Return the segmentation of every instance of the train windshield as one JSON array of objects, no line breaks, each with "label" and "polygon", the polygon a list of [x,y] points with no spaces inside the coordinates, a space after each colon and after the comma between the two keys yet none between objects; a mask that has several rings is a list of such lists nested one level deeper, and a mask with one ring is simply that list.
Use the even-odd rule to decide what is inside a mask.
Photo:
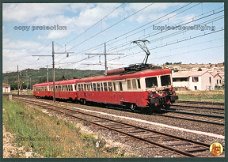
[{"label": "train windshield", "polygon": [[151,78],[146,78],[145,80],[146,84],[146,88],[151,88],[157,86],[158,86],[157,79],[157,77],[149,77]]},{"label": "train windshield", "polygon": [[161,84],[162,86],[166,86],[171,85],[171,82],[170,75],[163,75],[165,76],[161,76]]}]

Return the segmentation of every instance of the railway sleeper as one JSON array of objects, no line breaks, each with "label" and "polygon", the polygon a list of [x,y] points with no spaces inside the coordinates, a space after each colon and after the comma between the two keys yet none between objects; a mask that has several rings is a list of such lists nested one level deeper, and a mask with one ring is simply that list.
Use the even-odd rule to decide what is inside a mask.
[{"label": "railway sleeper", "polygon": [[166,144],[169,146],[181,146],[186,145],[184,146],[191,145],[193,144],[187,142],[186,143],[182,141],[174,141],[174,143]]},{"label": "railway sleeper", "polygon": [[116,129],[123,129],[132,128],[130,127],[118,126],[113,128]]}]

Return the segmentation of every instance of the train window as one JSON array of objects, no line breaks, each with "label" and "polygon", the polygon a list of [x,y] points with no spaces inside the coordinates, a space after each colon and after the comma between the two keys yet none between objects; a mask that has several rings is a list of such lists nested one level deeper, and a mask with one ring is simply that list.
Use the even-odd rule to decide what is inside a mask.
[{"label": "train window", "polygon": [[107,91],[108,90],[107,85],[107,83],[106,82],[102,83],[104,84],[104,91]]},{"label": "train window", "polygon": [[132,80],[127,80],[127,88],[130,89],[132,88],[131,81]]},{"label": "train window", "polygon": [[123,89],[122,82],[119,82],[119,90],[122,91],[123,91]]},{"label": "train window", "polygon": [[93,91],[96,91],[96,83],[93,83]]},{"label": "train window", "polygon": [[97,83],[97,91],[100,91],[100,83]]},{"label": "train window", "polygon": [[116,85],[114,81],[113,84],[113,90],[116,91]]},{"label": "train window", "polygon": [[75,91],[77,91],[77,84],[74,85]]},{"label": "train window", "polygon": [[163,75],[165,76],[161,76],[161,85],[164,86],[170,85],[171,83],[170,75]]},{"label": "train window", "polygon": [[137,79],[138,87],[138,89],[141,89],[140,79]]},{"label": "train window", "polygon": [[72,85],[69,85],[69,91],[74,91],[72,89]]},{"label": "train window", "polygon": [[86,84],[84,84],[84,91],[88,90],[86,88]]},{"label": "train window", "polygon": [[80,84],[80,91],[83,91],[83,84]]},{"label": "train window", "polygon": [[90,85],[89,84],[85,85],[87,86],[87,90],[90,91]]},{"label": "train window", "polygon": [[101,89],[101,91],[104,91],[103,87],[103,83],[100,83]]},{"label": "train window", "polygon": [[112,91],[112,82],[108,82],[108,90],[111,91]]},{"label": "train window", "polygon": [[146,78],[145,80],[146,84],[146,88],[151,88],[155,86],[158,86],[157,79],[157,77],[149,77],[151,78]]},{"label": "train window", "polygon": [[132,82],[132,87],[133,89],[137,89],[136,83],[136,79],[133,79]]}]

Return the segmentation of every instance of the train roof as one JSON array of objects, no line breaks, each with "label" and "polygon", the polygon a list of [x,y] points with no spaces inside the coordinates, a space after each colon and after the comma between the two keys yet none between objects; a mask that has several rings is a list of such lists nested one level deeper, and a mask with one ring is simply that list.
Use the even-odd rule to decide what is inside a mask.
[{"label": "train roof", "polygon": [[[56,80],[55,85],[63,85],[79,83],[88,82],[105,81],[118,80],[122,80],[128,78],[137,78],[151,76],[161,75],[170,74],[171,72],[171,70],[169,69],[146,69],[148,70],[143,70],[141,71],[124,74],[119,74],[107,76],[102,75],[102,76],[87,77],[85,78],[75,79],[69,80],[57,81]],[[54,82],[50,82],[46,83],[42,83],[36,84],[33,86],[46,86],[54,84],[52,83]]]},{"label": "train roof", "polygon": [[[75,84],[75,82],[79,79],[70,79],[72,80],[68,80],[56,81],[55,84],[57,85],[61,85],[59,84],[64,85],[71,84]],[[52,85],[52,82],[51,83]]]},{"label": "train roof", "polygon": [[[75,83],[77,79],[70,79],[72,80],[67,80],[57,81],[56,80],[55,85],[61,85],[59,84],[64,85],[71,84],[75,84]],[[48,82],[44,83],[40,83],[32,85],[34,86],[38,86],[36,87],[45,86],[51,85],[54,83],[52,82]]]},{"label": "train roof", "polygon": [[152,69],[149,69],[145,70],[137,72],[125,74],[120,74],[108,76],[102,76],[90,77],[78,79],[77,82],[85,82],[102,81],[118,80],[122,80],[128,78],[137,78],[151,76],[155,75],[159,75],[170,74],[171,72],[171,70],[169,69],[156,69],[150,70]]}]

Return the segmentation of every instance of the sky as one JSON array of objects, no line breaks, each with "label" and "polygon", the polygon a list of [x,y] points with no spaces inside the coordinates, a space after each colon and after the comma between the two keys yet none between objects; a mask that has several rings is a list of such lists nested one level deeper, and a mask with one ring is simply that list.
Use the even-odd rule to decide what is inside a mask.
[{"label": "sky", "polygon": [[[131,64],[142,63],[146,55],[144,51],[136,44],[132,41],[139,40],[149,40],[143,46],[148,48],[150,52],[148,63],[157,65],[161,65],[167,62],[198,63],[219,63],[224,62],[224,3],[3,3],[3,49],[2,53],[3,61],[3,72],[9,72],[16,71],[18,64],[19,70],[28,69],[51,68],[52,64],[52,56],[32,56],[35,55],[52,55],[52,42],[54,42],[54,51],[61,54],[55,54],[55,60],[56,68],[89,69],[104,70],[104,48],[106,43],[106,48],[108,69],[113,69],[127,66]],[[64,51],[72,52],[68,57]],[[93,54],[102,54],[100,55],[91,55]]]}]

